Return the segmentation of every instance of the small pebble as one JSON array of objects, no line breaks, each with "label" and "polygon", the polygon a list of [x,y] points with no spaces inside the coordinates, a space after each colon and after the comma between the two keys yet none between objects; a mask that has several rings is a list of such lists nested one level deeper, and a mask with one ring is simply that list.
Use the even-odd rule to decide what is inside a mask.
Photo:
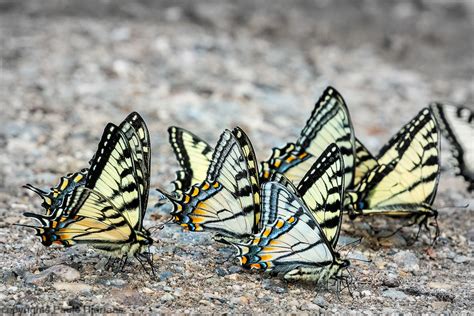
[{"label": "small pebble", "polygon": [[174,300],[174,296],[173,295],[169,293],[165,293],[162,297],[161,295],[160,301],[163,302],[167,302],[172,301]]},{"label": "small pebble", "polygon": [[382,292],[382,296],[394,299],[404,299],[408,297],[404,292],[396,290],[390,289],[389,289]]}]

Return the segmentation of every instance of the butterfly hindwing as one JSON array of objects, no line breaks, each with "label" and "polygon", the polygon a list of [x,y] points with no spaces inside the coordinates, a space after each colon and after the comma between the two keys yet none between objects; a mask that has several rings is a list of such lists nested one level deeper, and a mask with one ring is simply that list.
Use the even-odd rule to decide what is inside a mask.
[{"label": "butterfly hindwing", "polygon": [[355,141],[355,149],[356,155],[354,171],[354,186],[357,186],[362,179],[367,173],[375,168],[378,164],[377,160],[361,142],[356,138]]},{"label": "butterfly hindwing", "polygon": [[459,106],[448,104],[434,103],[430,105],[439,125],[441,133],[448,142],[448,145],[452,155],[451,163],[456,169],[456,175],[461,175],[469,184],[469,190],[474,191],[474,115],[473,111],[463,106]]},{"label": "butterfly hindwing", "polygon": [[[331,243],[326,237],[325,233],[314,216],[317,212],[309,209],[304,200],[297,195],[293,188],[287,188],[284,181],[272,181],[262,184],[262,210],[263,226],[260,232],[252,237],[250,241],[245,243],[233,243],[238,251],[238,257],[245,268],[266,270],[284,274],[286,279],[302,279],[314,281],[324,281],[332,277],[338,277],[342,268],[348,265],[347,261],[340,260]],[[335,185],[339,186],[336,190],[328,189],[322,195],[335,191],[339,196],[339,213],[342,207],[340,194],[343,189],[343,163],[338,149],[337,154],[333,156],[339,161],[338,178],[342,180],[337,184],[329,179],[333,176],[328,176],[321,179],[316,174],[315,167],[323,165],[322,156],[309,172],[304,185],[319,186],[324,182],[329,188]],[[328,205],[327,201],[332,199],[328,196],[323,196],[322,199],[316,199],[314,209],[322,213]],[[314,170],[313,177],[309,173]],[[325,169],[331,172],[331,168]]]}]

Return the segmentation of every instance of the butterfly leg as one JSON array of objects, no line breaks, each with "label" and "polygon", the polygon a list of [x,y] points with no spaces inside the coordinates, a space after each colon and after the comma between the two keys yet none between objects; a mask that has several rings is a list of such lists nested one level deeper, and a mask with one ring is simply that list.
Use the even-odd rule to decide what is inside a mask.
[{"label": "butterfly leg", "polygon": [[123,272],[126,264],[128,260],[128,256],[126,255],[124,255],[121,260],[122,261],[121,263],[120,272]]}]

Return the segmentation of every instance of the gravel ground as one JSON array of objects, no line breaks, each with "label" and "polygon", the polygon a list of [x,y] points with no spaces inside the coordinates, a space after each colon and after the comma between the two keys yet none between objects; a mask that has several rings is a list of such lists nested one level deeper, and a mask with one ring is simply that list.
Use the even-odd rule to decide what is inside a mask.
[{"label": "gravel ground", "polygon": [[[0,3],[1,74],[0,79],[0,258],[2,273],[0,288],[0,310],[4,312],[18,311],[147,312],[254,312],[259,313],[304,312],[459,312],[473,310],[473,252],[474,231],[472,227],[474,197],[466,192],[463,181],[443,171],[436,203],[440,208],[439,223],[442,235],[432,248],[427,234],[411,247],[406,243],[417,229],[407,229],[389,239],[378,239],[371,235],[369,225],[361,221],[343,224],[343,242],[362,236],[362,243],[344,254],[352,258],[371,259],[371,263],[352,260],[352,298],[346,289],[337,298],[334,289],[320,289],[311,284],[292,283],[241,270],[231,258],[232,249],[214,243],[209,233],[183,233],[179,227],[168,226],[154,235],[158,242],[153,249],[158,276],[153,280],[141,270],[137,262],[127,265],[123,273],[104,271],[106,257],[86,248],[55,249],[43,247],[31,231],[11,224],[28,222],[21,214],[25,211],[41,211],[39,199],[20,187],[27,182],[46,188],[56,183],[61,175],[85,167],[95,151],[104,126],[110,121],[118,123],[132,110],[140,111],[148,124],[153,141],[152,186],[169,187],[177,166],[167,141],[166,128],[172,124],[188,128],[213,143],[223,129],[239,125],[249,133],[260,159],[267,159],[271,148],[296,138],[324,86],[331,84],[340,91],[348,103],[357,135],[374,151],[431,100],[446,100],[474,105],[473,21],[474,7],[470,1],[295,1],[291,7],[284,1],[199,2],[143,1],[10,1]],[[163,221],[169,208],[153,208],[159,197],[153,190],[145,226],[149,227]],[[369,224],[389,231],[398,227],[397,222],[379,219]]]}]

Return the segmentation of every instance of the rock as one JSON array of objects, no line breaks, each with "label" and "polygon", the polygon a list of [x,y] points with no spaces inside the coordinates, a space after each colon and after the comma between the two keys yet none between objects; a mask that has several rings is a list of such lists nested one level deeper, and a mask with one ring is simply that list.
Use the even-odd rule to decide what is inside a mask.
[{"label": "rock", "polygon": [[169,271],[164,271],[160,273],[159,277],[159,281],[164,281],[173,276],[173,272]]},{"label": "rock", "polygon": [[230,304],[233,305],[241,305],[248,304],[249,302],[248,298],[244,297],[246,296],[242,296],[240,297],[234,297],[230,299]]},{"label": "rock", "polygon": [[48,281],[52,280],[52,275],[49,273],[42,273],[34,274],[26,272],[24,276],[24,280],[26,284],[29,284],[38,286],[42,285]]},{"label": "rock", "polygon": [[106,267],[109,260],[108,258],[102,257],[99,261],[95,266],[96,271],[97,270],[101,270],[101,271],[105,270]]},{"label": "rock", "polygon": [[228,272],[224,269],[225,268],[219,267],[215,269],[215,271],[217,275],[222,277],[226,275],[227,273]]},{"label": "rock", "polygon": [[322,308],[317,304],[313,303],[305,303],[301,306],[301,310],[304,311],[318,311]]},{"label": "rock", "polygon": [[404,292],[396,290],[390,289],[389,289],[382,292],[382,296],[394,299],[405,299],[408,297]]},{"label": "rock", "polygon": [[262,282],[262,287],[267,290],[270,290],[279,294],[286,293],[287,291],[286,283],[285,285],[281,280],[275,279],[264,279]]},{"label": "rock", "polygon": [[432,308],[437,311],[446,309],[446,308],[449,304],[449,302],[443,301],[435,301],[431,303]]},{"label": "rock", "polygon": [[9,285],[14,284],[17,280],[17,276],[18,276],[15,272],[10,270],[11,271],[5,271],[2,278],[4,283]]},{"label": "rock", "polygon": [[453,258],[453,262],[458,263],[465,263],[471,261],[471,258],[467,256],[462,255],[458,255]]},{"label": "rock", "polygon": [[147,287],[143,287],[141,290],[141,292],[148,294],[154,293],[155,292],[151,289]]},{"label": "rock", "polygon": [[93,287],[89,285],[84,283],[73,283],[61,282],[57,282],[53,284],[53,287],[57,290],[61,290],[74,293],[86,293],[91,291]]},{"label": "rock", "polygon": [[313,299],[313,303],[318,305],[319,306],[323,308],[327,308],[329,305],[325,299],[321,296],[317,296],[317,297]]},{"label": "rock", "polygon": [[361,296],[364,297],[368,297],[372,295],[371,291],[369,290],[365,290],[361,291]]},{"label": "rock", "polygon": [[51,267],[43,271],[45,273],[51,273],[57,276],[61,279],[67,281],[72,281],[76,280],[80,278],[80,272],[75,269],[71,267],[64,265],[57,265],[52,267]]},{"label": "rock", "polygon": [[228,268],[229,275],[230,274],[232,274],[241,272],[242,270],[241,266],[232,266]]},{"label": "rock", "polygon": [[385,277],[383,281],[383,285],[390,287],[399,287],[400,285],[400,281],[397,275],[392,273],[390,273]]},{"label": "rock", "polygon": [[113,286],[120,287],[122,287],[126,285],[127,283],[127,281],[122,279],[113,279],[109,281],[109,284]]},{"label": "rock", "polygon": [[427,286],[434,289],[451,289],[452,287],[452,285],[446,283],[436,282],[430,282],[426,284],[428,285]]},{"label": "rock", "polygon": [[404,251],[401,251],[396,254],[395,253],[394,260],[403,271],[408,272],[412,272],[417,271],[420,269],[419,265],[419,261],[415,254],[408,250]]},{"label": "rock", "polygon": [[173,295],[169,293],[165,293],[160,299],[160,301],[164,303],[167,302],[172,301],[174,300],[174,296]]}]

